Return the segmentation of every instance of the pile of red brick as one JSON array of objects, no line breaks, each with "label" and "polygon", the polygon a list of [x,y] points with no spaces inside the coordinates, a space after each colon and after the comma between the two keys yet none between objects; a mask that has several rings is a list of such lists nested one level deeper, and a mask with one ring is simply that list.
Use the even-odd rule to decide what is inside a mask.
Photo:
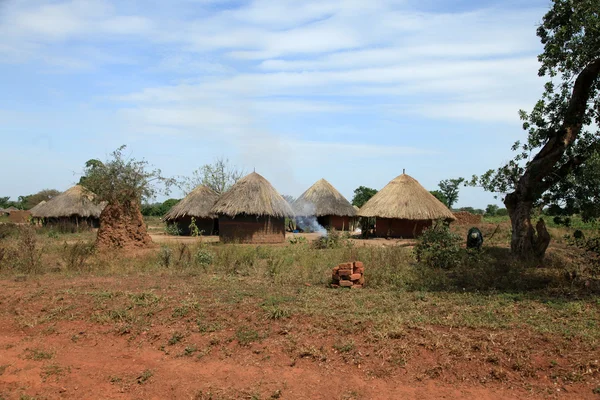
[{"label": "pile of red brick", "polygon": [[362,288],[365,282],[364,275],[364,267],[363,263],[359,261],[354,261],[356,262],[343,263],[333,268],[331,287],[335,288],[342,287],[357,288]]}]

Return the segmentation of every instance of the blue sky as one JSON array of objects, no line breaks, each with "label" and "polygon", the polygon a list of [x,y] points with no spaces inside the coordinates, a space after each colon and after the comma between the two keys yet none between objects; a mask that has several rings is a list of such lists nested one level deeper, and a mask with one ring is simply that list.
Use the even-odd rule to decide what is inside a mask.
[{"label": "blue sky", "polygon": [[[135,158],[144,158],[170,176],[191,174],[198,167],[222,156],[249,172],[254,169],[270,180],[280,193],[297,196],[323,176],[349,198],[359,184],[380,189],[404,170],[432,191],[440,180],[481,173],[510,159],[512,142],[524,136],[517,110],[532,108],[544,86],[537,76],[539,43],[534,30],[549,6],[549,1],[319,0],[214,1],[210,0],[134,1],[84,0],[64,1],[4,0],[0,2],[0,129],[2,180],[0,195],[16,197],[46,188],[66,189],[77,181],[85,160],[104,157],[123,143]],[[462,189],[458,206],[478,206],[500,202],[478,188]]]}]

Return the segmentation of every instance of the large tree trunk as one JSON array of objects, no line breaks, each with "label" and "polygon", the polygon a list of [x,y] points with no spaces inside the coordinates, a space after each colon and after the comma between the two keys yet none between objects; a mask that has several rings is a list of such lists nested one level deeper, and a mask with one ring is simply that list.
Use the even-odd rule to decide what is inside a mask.
[{"label": "large tree trunk", "polygon": [[538,219],[535,229],[531,221],[531,217],[533,206],[533,202],[519,199],[511,194],[505,200],[505,204],[509,213],[512,227],[511,246],[511,252],[522,259],[529,259],[534,258],[539,259],[543,258],[546,250],[550,242],[550,236],[547,230],[543,219]]},{"label": "large tree trunk", "polygon": [[99,249],[107,249],[141,247],[146,247],[152,243],[152,239],[147,232],[146,225],[137,202],[133,201],[128,204],[110,204],[105,207],[100,216],[100,227],[97,234],[96,245]]}]

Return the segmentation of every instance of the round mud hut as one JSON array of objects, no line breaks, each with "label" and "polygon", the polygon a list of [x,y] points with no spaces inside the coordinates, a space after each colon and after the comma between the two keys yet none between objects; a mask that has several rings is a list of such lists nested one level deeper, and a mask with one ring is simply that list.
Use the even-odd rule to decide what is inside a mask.
[{"label": "round mud hut", "polygon": [[290,205],[273,187],[266,179],[257,173],[253,172],[238,181],[225,193],[219,198],[212,209],[213,213],[218,215],[219,231],[220,240],[224,242],[249,243],[280,243],[285,241],[285,217],[293,218],[294,214]]},{"label": "round mud hut", "polygon": [[297,224],[302,227],[304,219],[308,218],[315,217],[319,225],[325,228],[333,229],[343,231],[351,230],[354,226],[356,211],[349,201],[325,179],[320,179],[308,189],[293,203],[292,207],[297,219]]},{"label": "round mud hut", "polygon": [[65,232],[75,231],[84,228],[95,228],[99,227],[99,217],[106,203],[97,204],[94,200],[94,195],[79,185],[77,185],[54,197],[43,204],[40,204],[31,210],[31,217],[39,220],[45,225],[53,226]]},{"label": "round mud hut", "polygon": [[191,235],[192,219],[194,219],[194,223],[201,235],[212,235],[218,232],[218,220],[211,210],[219,197],[219,195],[211,189],[203,185],[199,185],[183,199],[173,207],[164,217],[165,222],[169,225],[176,225],[181,234],[186,235]]},{"label": "round mud hut", "polygon": [[448,208],[428,191],[416,180],[404,173],[391,181],[360,208],[358,215],[362,217],[375,218],[375,235],[379,237],[413,238],[421,234],[424,229],[432,225],[433,221],[441,219],[450,222],[456,219]]}]

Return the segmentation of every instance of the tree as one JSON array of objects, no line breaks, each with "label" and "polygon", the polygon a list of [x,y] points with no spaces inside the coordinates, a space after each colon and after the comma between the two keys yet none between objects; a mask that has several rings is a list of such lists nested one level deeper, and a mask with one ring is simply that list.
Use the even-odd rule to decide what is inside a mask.
[{"label": "tree", "polygon": [[0,197],[0,208],[6,208],[10,207],[10,206],[12,202],[10,202],[10,196],[5,196],[7,197]]},{"label": "tree", "polygon": [[360,208],[372,197],[378,192],[377,190],[363,186],[359,186],[358,188],[354,190],[354,195],[352,199],[352,205]]},{"label": "tree", "polygon": [[511,149],[518,152],[515,158],[497,170],[490,170],[480,177],[474,177],[472,183],[478,184],[490,191],[506,194],[504,200],[512,223],[511,251],[520,258],[543,257],[551,239],[544,222],[541,218],[534,227],[531,220],[533,210],[548,201],[557,205],[569,205],[569,199],[583,201],[589,192],[581,181],[584,171],[589,170],[588,164],[599,149],[600,99],[600,18],[598,0],[554,0],[551,8],[545,15],[536,32],[544,47],[538,58],[540,64],[539,75],[548,77],[543,95],[530,112],[520,111],[523,127],[528,133],[525,143],[516,142]]},{"label": "tree", "polygon": [[296,199],[296,198],[290,195],[282,195],[282,196],[290,205],[294,203]]},{"label": "tree", "polygon": [[199,185],[204,185],[210,188],[219,194],[226,192],[229,188],[245,175],[244,171],[229,163],[229,159],[218,158],[211,164],[206,164],[196,170],[192,173],[192,177],[188,177],[184,178],[180,185],[184,191],[186,195]]},{"label": "tree", "polygon": [[38,204],[43,201],[47,201],[51,199],[61,193],[60,191],[53,189],[44,189],[34,194],[23,196],[19,196],[19,201],[24,209],[28,210],[34,207]]},{"label": "tree", "polygon": [[430,191],[430,193],[435,197],[441,202],[445,205],[448,206],[447,199],[445,195],[439,190]]},{"label": "tree", "polygon": [[485,210],[485,215],[488,216],[496,216],[497,213],[499,209],[499,206],[492,204],[488,204]]},{"label": "tree", "polygon": [[439,186],[441,192],[446,199],[445,203],[450,210],[457,201],[458,199],[459,190],[459,186],[466,180],[463,178],[458,178],[454,179],[448,179],[440,181]]},{"label": "tree", "polygon": [[161,203],[160,202],[156,203],[152,203],[150,204],[146,203],[141,206],[141,212],[143,216],[155,216],[162,217],[174,206],[180,202],[180,199],[168,199]]},{"label": "tree", "polygon": [[85,188],[95,195],[95,201],[108,203],[100,215],[100,226],[97,236],[96,243],[98,247],[109,247],[144,246],[151,242],[140,211],[140,204],[142,200],[153,199],[159,190],[156,184],[161,183],[165,186],[163,192],[168,193],[169,187],[174,181],[163,177],[159,169],[151,169],[147,161],[124,157],[123,152],[127,146],[122,146],[111,154],[111,158],[104,162],[93,160],[86,162],[84,177],[80,181]]}]

